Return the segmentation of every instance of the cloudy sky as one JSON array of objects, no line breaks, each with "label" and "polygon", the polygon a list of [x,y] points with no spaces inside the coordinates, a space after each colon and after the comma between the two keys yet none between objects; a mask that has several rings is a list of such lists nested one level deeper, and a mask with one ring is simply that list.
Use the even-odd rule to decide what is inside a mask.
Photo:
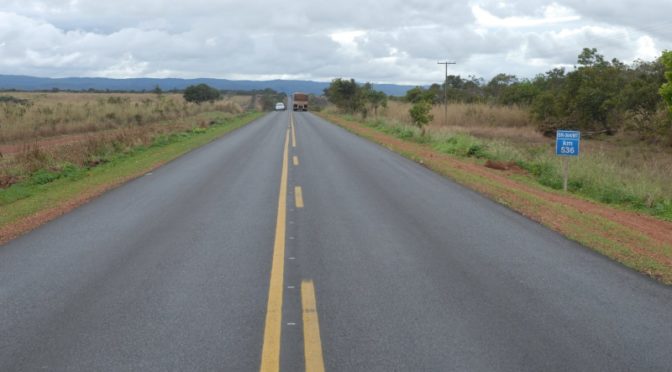
[{"label": "cloudy sky", "polygon": [[258,80],[276,78],[327,81],[334,77],[352,77],[362,81],[421,84],[442,81],[443,67],[436,65],[438,60],[454,60],[449,73],[489,78],[501,71],[529,78],[557,66],[573,66],[582,47],[595,47],[608,58],[616,57],[628,63],[636,59],[653,60],[663,50],[672,49],[672,0],[530,0],[508,1],[475,0],[471,1],[443,0],[348,0],[328,1],[306,0],[266,1],[242,0],[113,0],[0,0],[0,74],[20,74],[49,77],[96,76],[119,78],[138,77],[208,77]]}]

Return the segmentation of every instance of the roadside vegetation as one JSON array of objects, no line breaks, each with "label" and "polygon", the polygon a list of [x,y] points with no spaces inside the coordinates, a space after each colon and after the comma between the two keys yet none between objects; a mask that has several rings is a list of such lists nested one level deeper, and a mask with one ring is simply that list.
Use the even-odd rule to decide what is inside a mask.
[{"label": "roadside vegetation", "polygon": [[258,97],[226,94],[218,99],[191,104],[180,94],[165,94],[158,89],[153,93],[140,94],[128,93],[19,93],[3,94],[0,100],[0,133],[0,234],[0,243],[19,232],[10,226],[45,211],[62,209],[64,205],[74,205],[84,195],[92,196],[139,174],[251,121],[260,115],[253,102]]},{"label": "roadside vegetation", "polygon": [[504,170],[517,169],[516,178],[557,190],[562,189],[561,161],[554,155],[554,136],[556,128],[582,130],[583,138],[581,156],[570,161],[569,191],[576,195],[619,207],[643,212],[665,220],[672,220],[672,115],[666,101],[672,102],[672,89],[664,76],[672,77],[672,58],[669,53],[654,62],[639,61],[629,67],[616,60],[608,62],[593,49],[585,49],[578,57],[578,66],[572,71],[554,70],[530,80],[499,74],[487,83],[475,78],[448,77],[448,116],[444,119],[443,86],[438,84],[425,88],[413,88],[402,99],[388,99],[380,111],[362,111],[366,101],[360,93],[343,94],[360,104],[354,104],[343,98],[332,100],[335,91],[340,92],[343,79],[336,79],[325,93],[334,105],[334,110],[346,117],[402,139],[428,145],[440,152],[473,160],[488,167]]},{"label": "roadside vegetation", "polygon": [[[486,84],[482,79],[449,76],[445,86],[437,84],[410,90],[404,98],[388,97],[386,104],[373,115],[361,91],[365,85],[350,80],[348,85],[360,88],[341,89],[343,79],[336,79],[325,92],[332,105],[320,114],[348,130],[370,139],[466,186],[550,228],[627,266],[667,284],[672,284],[672,130],[672,54],[667,52],[654,62],[637,62],[629,66],[614,60],[608,62],[593,49],[586,49],[579,55],[578,64],[572,71],[554,70],[529,80],[501,73]],[[556,129],[582,130],[581,156],[570,161],[569,194],[562,191],[561,161],[554,153],[554,135]],[[444,117],[443,87],[448,91],[447,117]],[[334,99],[334,92],[352,92],[348,95]]]},{"label": "roadside vegetation", "polygon": [[144,127],[160,122],[165,123],[183,120],[204,112],[220,111],[232,113],[242,113],[250,100],[249,96],[226,97],[222,100],[200,104],[189,103],[179,94],[171,93],[167,94],[77,93],[37,93],[7,92],[0,95],[0,123],[0,145],[17,144],[72,134],[89,134],[106,130]]},{"label": "roadside vegetation", "polygon": [[157,138],[208,126],[210,121],[204,115],[208,113],[220,113],[230,116],[238,115],[244,112],[243,105],[251,97],[234,97],[199,104],[187,102],[180,94],[162,94],[46,93],[13,93],[0,101],[0,188],[6,188],[16,183],[33,178],[48,179],[46,175],[74,168],[91,167],[107,162],[109,157],[130,151],[137,147],[151,145]]}]

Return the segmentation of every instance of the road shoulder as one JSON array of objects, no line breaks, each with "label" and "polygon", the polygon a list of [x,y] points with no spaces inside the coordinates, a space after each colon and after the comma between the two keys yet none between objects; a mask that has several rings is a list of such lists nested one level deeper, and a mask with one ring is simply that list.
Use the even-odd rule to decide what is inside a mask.
[{"label": "road shoulder", "polygon": [[482,165],[439,152],[429,146],[414,142],[406,141],[361,124],[332,115],[319,113],[322,118],[360,136],[370,140],[423,165],[432,170],[476,191],[509,208],[560,233],[573,240],[631,268],[667,284],[672,284],[672,223],[634,212],[622,210],[525,182],[517,174],[487,168]]}]

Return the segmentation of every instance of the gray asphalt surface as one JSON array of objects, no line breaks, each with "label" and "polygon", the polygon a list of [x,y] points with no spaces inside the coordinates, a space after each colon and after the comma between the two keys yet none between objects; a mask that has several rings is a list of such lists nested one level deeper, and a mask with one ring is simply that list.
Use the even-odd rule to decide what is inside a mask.
[{"label": "gray asphalt surface", "polygon": [[[672,290],[600,256],[523,217],[420,166],[307,113],[295,113],[297,146],[289,151],[300,158],[300,166],[290,166],[281,361],[284,372],[304,369],[300,295],[300,280],[314,280],[325,365],[332,371],[571,371],[670,370],[672,365]],[[283,144],[289,113],[274,113],[122,187],[0,248],[0,371],[60,370],[79,371],[102,370],[202,370],[253,371],[259,368],[275,226]],[[293,186],[302,186],[305,208],[294,209]]]}]

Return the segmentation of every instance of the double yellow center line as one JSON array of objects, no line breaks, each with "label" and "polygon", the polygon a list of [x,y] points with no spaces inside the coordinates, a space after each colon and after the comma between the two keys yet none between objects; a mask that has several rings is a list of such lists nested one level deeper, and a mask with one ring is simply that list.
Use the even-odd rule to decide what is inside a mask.
[{"label": "double yellow center line", "polygon": [[[289,151],[290,133],[292,146],[296,148],[296,139],[293,116],[290,112],[290,128],[286,130],[282,160],[281,180],[278,203],[278,209],[270,281],[260,371],[265,372],[279,372],[280,364],[283,295],[284,281],[284,269],[286,234],[286,225]],[[324,366],[314,284],[309,279],[301,282],[301,293],[304,346],[304,354],[306,371],[324,372]],[[304,207],[302,190],[300,186],[295,186],[294,192],[296,209]],[[298,157],[293,155],[293,163],[295,167],[299,165]]]},{"label": "double yellow center line", "polygon": [[286,131],[283,154],[281,177],[273,254],[265,325],[263,345],[262,350],[261,371],[278,371],[280,360],[281,330],[284,275],[285,240],[286,226],[286,205],[288,169],[288,152],[289,132]]}]

